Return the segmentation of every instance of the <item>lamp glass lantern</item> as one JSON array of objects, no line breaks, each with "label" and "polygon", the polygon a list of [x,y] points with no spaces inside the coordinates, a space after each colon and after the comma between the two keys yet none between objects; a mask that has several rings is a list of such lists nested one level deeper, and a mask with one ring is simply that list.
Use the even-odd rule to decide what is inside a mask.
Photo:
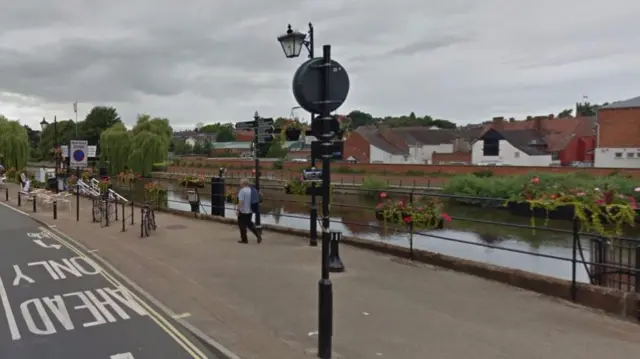
[{"label": "lamp glass lantern", "polygon": [[288,25],[288,29],[286,33],[282,35],[277,38],[281,45],[284,53],[287,58],[294,58],[299,56],[305,43],[306,34],[296,31],[292,30],[291,25]]},{"label": "lamp glass lantern", "polygon": [[40,123],[41,128],[43,131],[47,128],[49,124],[45,119],[44,117],[43,119]]}]

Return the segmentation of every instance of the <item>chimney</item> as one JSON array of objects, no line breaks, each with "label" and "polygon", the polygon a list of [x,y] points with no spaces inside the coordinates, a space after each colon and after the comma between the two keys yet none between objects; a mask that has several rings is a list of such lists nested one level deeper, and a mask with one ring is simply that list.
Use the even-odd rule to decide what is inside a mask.
[{"label": "chimney", "polygon": [[554,120],[555,118],[554,114],[549,114],[548,119],[550,120]]},{"label": "chimney", "polygon": [[542,130],[542,120],[546,118],[543,116],[537,116],[533,118],[534,123],[533,124],[533,129],[540,131]]},{"label": "chimney", "polygon": [[532,120],[534,118],[531,116],[527,116],[526,119],[528,121]]},{"label": "chimney", "polygon": [[504,117],[500,116],[502,117],[493,117],[492,121],[494,128],[502,128],[503,126],[504,121]]}]

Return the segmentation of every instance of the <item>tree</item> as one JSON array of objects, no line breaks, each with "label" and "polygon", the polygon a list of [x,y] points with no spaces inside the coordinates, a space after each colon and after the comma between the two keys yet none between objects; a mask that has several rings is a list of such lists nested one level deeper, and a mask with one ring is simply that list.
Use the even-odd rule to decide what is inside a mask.
[{"label": "tree", "polygon": [[203,144],[199,141],[196,141],[193,147],[193,153],[196,154],[203,154],[204,152]]},{"label": "tree", "polygon": [[175,154],[182,155],[191,153],[193,149],[192,148],[184,139],[179,139],[174,142],[174,150]]},{"label": "tree", "polygon": [[11,168],[20,169],[24,168],[28,162],[30,145],[27,130],[17,121],[10,121],[5,117],[0,115],[0,163],[7,169]]},{"label": "tree", "polygon": [[49,160],[53,160],[55,157],[54,152],[57,143],[58,147],[69,144],[69,142],[75,138],[75,123],[70,120],[66,120],[62,121],[57,121],[57,124],[50,123],[40,134],[40,139],[38,145],[40,155],[42,159]]},{"label": "tree", "polygon": [[206,154],[207,156],[211,156],[214,150],[214,146],[212,141],[206,139],[203,145],[203,154]]},{"label": "tree", "polygon": [[564,118],[571,117],[573,112],[573,109],[564,109],[564,110],[558,113],[557,118]]},{"label": "tree", "polygon": [[219,131],[217,132],[216,141],[219,142],[232,142],[236,141],[233,128],[225,126],[224,127],[220,127]]},{"label": "tree", "polygon": [[123,123],[114,107],[96,106],[87,115],[84,121],[79,125],[82,134],[81,138],[87,140],[90,145],[98,145],[98,153],[102,150],[99,142],[102,132],[112,127],[117,123]]},{"label": "tree", "polygon": [[110,173],[117,173],[122,171],[129,167],[129,158],[132,145],[132,134],[127,129],[123,123],[116,123],[116,124],[102,133],[100,139],[100,143],[102,148],[101,161],[104,165],[106,165]]},{"label": "tree", "polygon": [[576,116],[584,116],[586,117],[595,116],[599,108],[605,106],[609,104],[610,103],[606,102],[600,105],[596,104],[591,104],[590,102],[586,101],[581,103],[580,102],[576,103]]},{"label": "tree", "polygon": [[152,118],[148,115],[139,115],[136,126],[130,131],[120,122],[103,132],[100,139],[101,146],[103,146],[103,152],[101,159],[104,164],[108,162],[109,172],[114,173],[119,172],[127,168],[131,169],[145,176],[150,176],[154,163],[166,161],[171,140],[172,130],[168,120],[163,118]]},{"label": "tree", "polygon": [[39,146],[41,135],[40,131],[33,130],[27,125],[23,125],[23,126],[27,133],[29,141],[30,147],[30,158],[34,160],[38,161],[42,159],[41,154],[38,148]]},{"label": "tree", "polygon": [[271,158],[283,158],[287,155],[288,151],[285,147],[285,132],[284,128],[280,134],[274,134],[274,137],[270,144],[269,148],[267,152],[266,157]]}]

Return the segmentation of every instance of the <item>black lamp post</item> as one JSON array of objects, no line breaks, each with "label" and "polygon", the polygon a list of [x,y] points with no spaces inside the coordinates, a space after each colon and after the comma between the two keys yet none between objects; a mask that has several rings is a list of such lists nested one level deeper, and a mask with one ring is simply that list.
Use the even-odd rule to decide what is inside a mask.
[{"label": "black lamp post", "polygon": [[[54,145],[55,167],[55,176],[56,180],[55,191],[57,193],[59,192],[58,179],[59,156],[58,150],[57,133],[57,117],[54,116]],[[48,128],[49,124],[43,116],[43,120],[40,123],[43,132]]]},{"label": "black lamp post", "polygon": [[[308,58],[311,59],[314,57],[314,29],[312,23],[308,23],[308,33],[306,34],[292,30],[291,25],[288,25],[288,29],[286,33],[277,38],[279,41],[287,58],[293,58],[299,56],[303,46],[307,48],[308,52]],[[309,246],[318,246],[317,237],[317,206],[315,189],[316,185],[314,181],[311,185],[310,228],[310,237]],[[315,157],[311,155],[311,166],[315,168],[316,162]],[[312,112],[310,116],[312,123],[314,119],[314,115]]]},{"label": "black lamp post", "polygon": [[[318,310],[318,348],[317,357],[324,359],[330,359],[332,354],[333,308],[333,298],[332,283],[329,276],[329,245],[331,239],[329,213],[330,189],[330,166],[331,156],[324,149],[330,146],[334,134],[329,127],[332,119],[330,115],[329,92],[329,82],[331,67],[330,46],[326,44],[323,48],[322,83],[319,84],[322,90],[323,99],[319,118],[314,119],[312,114],[312,121],[322,121],[323,126],[322,135],[320,139],[323,147],[322,189],[323,209],[322,227],[323,227],[322,239],[321,278],[318,284],[319,293]],[[309,24],[310,30],[309,41],[305,40],[308,35],[292,30],[290,24],[286,33],[278,38],[286,57],[291,58],[299,56],[303,45],[309,50],[309,57],[313,59],[313,26]],[[316,225],[317,213],[315,209],[315,192],[312,192],[312,206],[311,221],[312,237]],[[312,166],[316,165],[312,154]],[[315,191],[315,186],[311,191]]]}]

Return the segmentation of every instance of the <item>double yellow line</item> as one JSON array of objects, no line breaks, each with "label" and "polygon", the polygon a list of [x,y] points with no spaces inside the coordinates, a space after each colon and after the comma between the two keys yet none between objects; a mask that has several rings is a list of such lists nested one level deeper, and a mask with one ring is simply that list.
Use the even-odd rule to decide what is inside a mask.
[{"label": "double yellow line", "polygon": [[[100,265],[101,270],[100,273],[106,280],[116,287],[120,287],[125,288],[140,305],[143,306],[153,321],[165,332],[170,336],[187,352],[195,359],[208,359],[208,357],[195,345],[144,300],[117,279],[111,274],[107,272],[104,266]],[[81,257],[95,261],[91,257],[73,245],[67,240],[63,239],[55,233],[41,226],[41,230],[49,235],[58,242]],[[70,237],[69,241],[73,241]]]}]

